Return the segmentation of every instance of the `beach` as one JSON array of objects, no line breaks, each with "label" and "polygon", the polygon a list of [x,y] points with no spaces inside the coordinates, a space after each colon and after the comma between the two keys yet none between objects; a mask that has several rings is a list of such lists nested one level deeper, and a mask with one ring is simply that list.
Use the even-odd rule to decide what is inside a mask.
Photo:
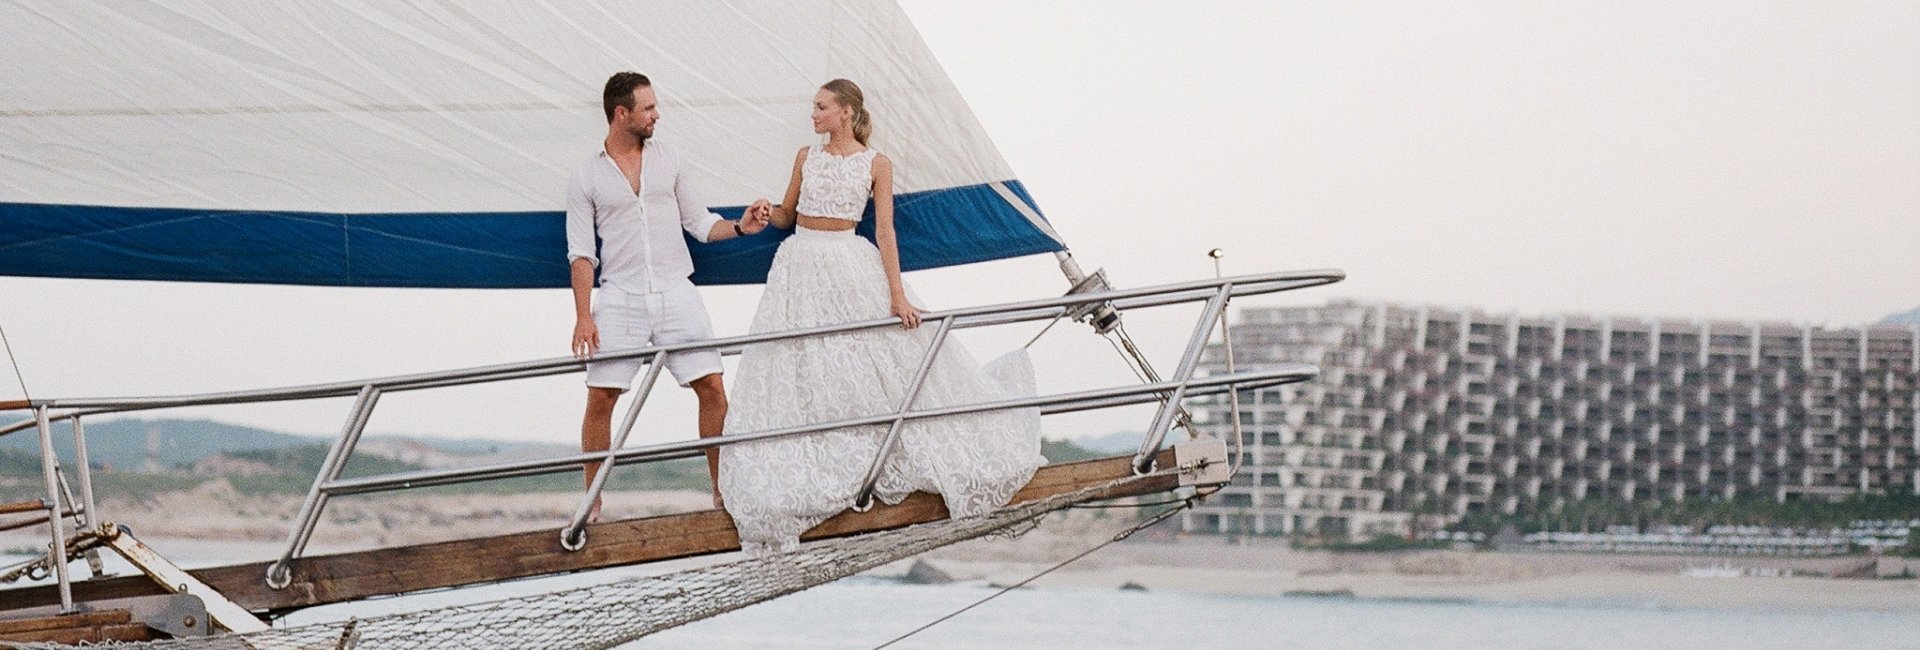
[{"label": "beach", "polygon": [[[1609,604],[1689,608],[1920,613],[1920,580],[1828,577],[1841,574],[1896,575],[1904,569],[1920,574],[1920,559],[1860,556],[1785,558],[1439,550],[1384,552],[1335,552],[1295,549],[1281,539],[1183,535],[1164,524],[1102,549],[1032,582],[1032,586],[1084,589],[1138,588],[1199,594],[1412,600],[1558,605]],[[351,497],[332,500],[309,548],[308,555],[556,528],[571,514],[577,495],[566,493],[462,494]],[[129,527],[146,543],[187,567],[270,560],[281,552],[300,500],[286,495],[245,495],[218,480],[193,490],[101,502],[106,518]],[[1136,521],[1131,510],[1073,510],[1048,515],[1039,527],[1013,539],[991,537],[964,542],[869,571],[871,577],[902,577],[920,559],[957,581],[1010,586],[1101,543]],[[616,519],[691,511],[708,508],[708,494],[694,491],[607,492],[606,517]],[[46,543],[43,531],[18,530],[0,534],[0,549],[11,555]],[[730,555],[672,563],[680,567],[730,560]]]}]

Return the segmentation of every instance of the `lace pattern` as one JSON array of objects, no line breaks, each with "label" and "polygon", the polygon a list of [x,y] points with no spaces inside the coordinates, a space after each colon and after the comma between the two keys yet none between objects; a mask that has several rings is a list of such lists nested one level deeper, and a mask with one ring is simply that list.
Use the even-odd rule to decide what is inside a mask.
[{"label": "lace pattern", "polygon": [[[892,328],[860,331],[822,338],[771,342],[747,347],[736,371],[725,432],[732,435],[891,412],[900,404],[931,340],[933,326],[910,330]],[[849,506],[888,429],[882,424],[731,446],[721,449],[720,488],[745,550],[752,555],[794,550],[801,533]],[[987,514],[1006,504],[1040,466],[1038,410],[1022,410],[909,421],[875,488],[878,498],[894,504],[915,490],[941,494],[953,518]],[[889,291],[876,248],[852,233],[800,230],[778,249],[752,329],[753,333],[882,318],[891,311]],[[974,403],[1034,394],[1032,367],[1022,350],[982,367],[950,336],[917,399],[916,408]]]},{"label": "lace pattern", "polygon": [[798,214],[855,221],[861,220],[871,196],[872,186],[872,163],[876,153],[872,148],[846,156],[837,156],[825,151],[822,145],[811,146],[802,167],[801,189],[797,207]]}]

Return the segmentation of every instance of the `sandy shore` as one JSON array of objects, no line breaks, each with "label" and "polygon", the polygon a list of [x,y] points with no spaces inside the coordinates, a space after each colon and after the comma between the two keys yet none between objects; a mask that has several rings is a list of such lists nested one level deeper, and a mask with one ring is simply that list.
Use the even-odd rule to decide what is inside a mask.
[{"label": "sandy shore", "polygon": [[[1186,536],[1152,531],[1108,547],[1031,583],[1037,586],[1118,588],[1130,582],[1143,588],[1232,595],[1284,595],[1570,605],[1591,604],[1680,607],[1807,610],[1853,610],[1920,613],[1920,579],[1855,579],[1822,577],[1868,568],[1887,575],[1907,569],[1920,574],[1920,559],[1853,556],[1826,558],[1736,558],[1713,556],[1597,554],[1455,550],[1364,553],[1338,553],[1292,549],[1283,539],[1234,542],[1212,536]],[[1102,541],[1125,525],[1075,511],[1017,540],[974,540],[926,554],[927,562],[958,579],[1011,585]],[[1748,573],[1794,577],[1702,577],[1700,569],[1743,570]],[[904,573],[911,563],[899,562],[882,569],[882,573]]]},{"label": "sandy shore", "polygon": [[[1920,559],[1857,557],[1788,559],[1465,551],[1342,553],[1297,550],[1276,539],[1233,544],[1217,537],[1181,536],[1155,529],[1106,548],[1034,582],[1038,586],[1112,589],[1130,583],[1150,589],[1233,595],[1287,595],[1555,604],[1621,604],[1637,606],[1888,611],[1920,614],[1920,580],[1852,579],[1804,576],[1845,574],[1877,561],[1882,575],[1906,568],[1920,574]],[[314,554],[555,528],[573,512],[576,494],[351,496],[332,501],[308,551]],[[222,481],[193,491],[103,502],[100,509],[111,520],[128,525],[149,545],[190,567],[267,560],[279,554],[300,501],[296,495],[240,495]],[[1102,542],[1130,523],[1127,511],[1072,511],[1050,515],[1041,527],[1015,539],[988,538],[960,543],[922,556],[931,564],[958,579],[1010,585]],[[613,519],[701,510],[709,507],[709,496],[700,492],[619,492],[607,494],[606,514]],[[0,533],[0,550],[20,550],[45,544],[43,533],[22,530]],[[1686,574],[1703,566],[1770,574],[1792,573],[1802,577],[1697,577]],[[881,576],[905,574],[912,561],[900,561],[872,572]]]},{"label": "sandy shore", "polygon": [[[413,495],[348,496],[330,499],[307,547],[308,555],[425,543],[538,530],[557,530],[578,507],[578,493],[527,493],[521,494]],[[142,541],[187,567],[230,564],[275,559],[283,549],[304,495],[242,495],[224,481],[214,481],[194,489],[132,498],[103,498],[99,506],[104,519],[130,528]],[[607,492],[604,497],[603,518],[622,519],[710,509],[710,494],[691,491]],[[45,528],[0,532],[0,553],[45,547]]]},{"label": "sandy shore", "polygon": [[[379,495],[335,497],[328,502],[309,548],[364,548],[424,543],[557,527],[578,507],[579,494],[554,492],[510,494]],[[130,527],[143,538],[261,542],[284,542],[304,495],[251,495],[239,493],[226,481],[211,481],[194,489],[130,498],[103,498],[99,505],[104,519]],[[623,519],[711,508],[708,493],[688,491],[606,492],[603,518]]]}]

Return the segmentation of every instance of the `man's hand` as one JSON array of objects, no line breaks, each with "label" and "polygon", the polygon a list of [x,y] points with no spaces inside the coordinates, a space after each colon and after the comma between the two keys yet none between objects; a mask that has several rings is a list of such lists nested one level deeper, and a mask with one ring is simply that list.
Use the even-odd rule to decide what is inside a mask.
[{"label": "man's hand", "polygon": [[600,343],[596,324],[589,318],[577,320],[573,335],[571,348],[574,356],[583,359],[588,357],[598,350]]}]

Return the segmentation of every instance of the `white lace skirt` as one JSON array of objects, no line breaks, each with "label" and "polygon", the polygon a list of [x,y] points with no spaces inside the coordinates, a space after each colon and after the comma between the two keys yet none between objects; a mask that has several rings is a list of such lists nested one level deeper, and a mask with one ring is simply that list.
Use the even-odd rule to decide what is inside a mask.
[{"label": "white lace skirt", "polygon": [[[930,322],[912,331],[896,327],[748,346],[734,375],[725,432],[731,435],[893,412],[904,399],[936,328]],[[849,507],[888,429],[883,423],[722,448],[719,487],[740,534],[743,550],[755,555],[794,549],[802,532]],[[1039,452],[1039,411],[1022,410],[909,421],[876,486],[876,497],[894,504],[915,490],[940,493],[953,517],[984,514],[1005,505],[1044,461]],[[777,251],[753,325],[755,333],[876,319],[890,315],[890,293],[876,247],[852,233],[798,229]],[[950,333],[915,403],[916,409],[966,404],[1034,394],[1032,367],[1023,350],[1010,354],[982,369]]]}]

